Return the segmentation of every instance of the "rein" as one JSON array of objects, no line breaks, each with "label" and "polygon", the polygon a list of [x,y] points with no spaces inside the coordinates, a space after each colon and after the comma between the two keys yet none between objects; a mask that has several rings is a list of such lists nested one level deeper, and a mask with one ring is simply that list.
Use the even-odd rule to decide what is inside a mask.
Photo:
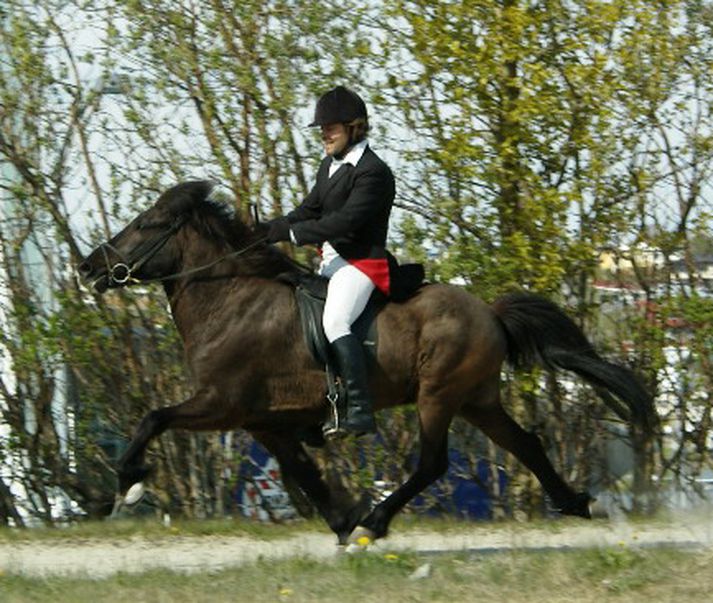
[{"label": "rein", "polygon": [[164,281],[169,280],[174,280],[197,273],[212,267],[227,259],[239,256],[249,251],[260,244],[265,243],[267,239],[266,237],[261,237],[261,238],[241,249],[225,255],[207,264],[180,272],[164,276],[147,279],[134,279],[133,282],[142,283],[147,283]]},{"label": "rein", "polygon": [[[166,243],[186,222],[187,218],[181,216],[175,220],[167,230],[154,239],[142,243],[131,255],[137,258],[127,258],[117,249],[108,242],[100,245],[107,268],[107,277],[110,283],[121,286],[131,283],[148,283],[179,279],[208,269],[230,258],[237,257],[266,242],[268,237],[261,237],[252,243],[241,249],[227,254],[209,263],[183,271],[159,277],[143,279],[137,278],[132,275],[160,251]],[[117,255],[121,261],[111,265],[107,249]]]}]

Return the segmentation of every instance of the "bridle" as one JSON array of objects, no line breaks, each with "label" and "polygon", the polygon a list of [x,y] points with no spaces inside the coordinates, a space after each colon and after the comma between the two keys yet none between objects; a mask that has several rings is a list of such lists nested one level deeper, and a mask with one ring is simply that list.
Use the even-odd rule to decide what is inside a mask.
[{"label": "bridle", "polygon": [[[107,278],[110,285],[123,286],[129,283],[146,283],[177,279],[194,274],[207,269],[229,258],[238,256],[265,242],[267,237],[261,237],[240,250],[227,254],[207,264],[184,271],[154,278],[138,278],[133,275],[158,253],[172,236],[176,234],[188,219],[184,214],[176,218],[166,229],[155,237],[141,243],[127,257],[107,241],[100,246],[107,269]],[[110,251],[118,257],[120,261],[111,264],[108,251]]]},{"label": "bridle", "polygon": [[[184,225],[187,219],[184,215],[180,215],[166,229],[153,238],[142,242],[127,257],[109,242],[104,243],[100,245],[107,269],[107,277],[110,285],[122,286],[130,282],[141,282],[141,279],[136,279],[133,275],[159,252],[170,238]],[[113,264],[110,262],[108,250],[121,260]]]}]

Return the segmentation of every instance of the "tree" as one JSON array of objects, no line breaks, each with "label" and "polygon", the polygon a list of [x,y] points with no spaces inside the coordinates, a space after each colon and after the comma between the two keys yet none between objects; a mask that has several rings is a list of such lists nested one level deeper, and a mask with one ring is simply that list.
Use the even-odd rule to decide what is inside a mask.
[{"label": "tree", "polygon": [[[668,181],[676,179],[681,220],[690,220],[703,193],[710,158],[708,117],[703,109],[711,94],[700,77],[711,65],[704,31],[711,4],[703,2],[581,2],[504,0],[430,3],[418,0],[396,0],[385,3],[391,17],[379,67],[386,71],[384,100],[404,115],[404,126],[417,134],[416,146],[400,141],[411,163],[399,185],[407,190],[405,205],[422,218],[408,223],[408,237],[419,236],[430,250],[434,277],[462,281],[487,299],[510,287],[528,287],[570,302],[581,324],[594,333],[598,344],[622,358],[623,350],[598,327],[596,293],[592,285],[600,250],[640,238],[654,215],[662,220],[662,205],[652,206]],[[531,425],[541,425],[564,467],[571,458],[588,458],[594,428],[591,394],[583,392],[563,396],[536,376],[524,390],[510,392],[512,411]],[[640,333],[634,347],[642,357],[630,359],[657,394],[651,359],[642,356],[661,342],[661,334],[641,331],[640,309],[623,324],[626,340]],[[654,470],[652,442],[641,434],[633,434],[637,455],[634,490],[637,504],[646,505]],[[671,145],[672,131],[685,123],[688,134],[675,148]],[[571,471],[586,482],[592,467],[574,466]],[[543,396],[549,399],[545,409],[535,400]]]},{"label": "tree", "polygon": [[[311,162],[304,159],[305,148],[314,148],[317,141],[303,135],[301,107],[312,106],[316,93],[346,75],[350,53],[342,50],[358,37],[348,23],[334,19],[337,10],[326,3],[259,3],[91,2],[66,8],[51,2],[30,3],[15,0],[0,33],[6,59],[0,72],[0,157],[11,169],[1,183],[18,228],[3,230],[5,272],[10,290],[5,345],[13,378],[3,382],[3,420],[10,428],[16,468],[27,459],[28,512],[50,521],[53,489],[63,491],[89,514],[105,514],[113,492],[113,462],[140,419],[148,410],[184,398],[188,387],[182,369],[179,341],[159,293],[137,288],[99,298],[79,290],[73,280],[51,269],[50,261],[78,263],[83,253],[140,209],[165,187],[189,176],[217,176],[237,210],[247,215],[251,203],[263,205],[268,213],[282,213],[305,193]],[[232,452],[224,449],[216,436],[172,434],[162,438],[155,455],[157,504],[181,508],[188,514],[203,515],[226,510],[231,503],[224,477]],[[25,274],[17,231],[44,236],[51,303],[43,305]],[[73,425],[63,444],[51,408],[58,388],[55,373],[67,367],[70,388],[64,416]],[[41,424],[28,430],[25,418],[27,405],[34,405]],[[52,446],[39,444],[38,432],[45,433]],[[84,220],[72,215],[80,206]],[[40,217],[46,229],[34,229]]]},{"label": "tree", "polygon": [[[706,466],[711,424],[710,305],[697,254],[711,236],[710,2],[705,0],[627,1],[502,0],[464,1],[387,0],[365,4],[273,0],[240,2],[94,1],[68,4],[11,0],[0,22],[0,185],[3,207],[0,236],[4,286],[0,412],[11,433],[0,446],[17,471],[0,473],[0,520],[19,522],[29,513],[49,522],[57,493],[63,492],[89,514],[103,514],[112,502],[113,459],[146,411],[182,399],[190,386],[184,377],[179,340],[156,288],[138,288],[98,297],[81,290],[64,269],[179,179],[209,176],[220,182],[222,194],[247,219],[253,203],[268,217],[287,211],[306,194],[319,155],[318,140],[304,128],[317,95],[338,82],[357,87],[368,100],[380,152],[384,149],[398,176],[401,217],[393,248],[426,263],[431,280],[459,282],[487,300],[514,286],[539,291],[568,304],[578,321],[613,359],[634,365],[660,399],[667,392],[665,347],[677,338],[681,367],[691,369],[663,411],[681,440],[655,448],[645,434],[632,434],[638,457],[633,485],[639,507],[645,508],[653,477],[689,477]],[[583,485],[596,477],[601,408],[593,392],[537,374],[504,383],[506,399],[518,419],[541,433],[566,477]],[[197,516],[231,511],[226,469],[235,459],[217,436],[165,434],[154,449],[156,503]],[[601,250],[614,250],[633,267],[610,276],[643,291],[640,302],[605,307],[594,284]],[[393,435],[369,462],[413,447],[413,413],[400,410],[382,418]],[[512,487],[501,508],[529,511],[542,505],[529,477],[508,460]],[[343,445],[338,481],[368,485],[368,473],[354,471],[350,447]],[[20,503],[10,495],[9,484],[22,484],[29,495]],[[401,481],[409,467],[388,466],[389,480]],[[636,250],[644,246],[663,260],[647,264]],[[456,435],[466,445],[478,436],[465,428]],[[27,268],[29,252],[45,275]],[[671,321],[681,321],[687,328],[672,330]],[[494,468],[502,458],[490,448]]]}]

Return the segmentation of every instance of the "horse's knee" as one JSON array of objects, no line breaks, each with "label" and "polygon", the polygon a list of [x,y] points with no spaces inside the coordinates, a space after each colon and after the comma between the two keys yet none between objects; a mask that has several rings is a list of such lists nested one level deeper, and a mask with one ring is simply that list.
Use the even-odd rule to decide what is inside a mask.
[{"label": "horse's knee", "polygon": [[156,410],[151,418],[154,422],[154,427],[158,435],[169,429],[185,429],[193,431],[218,430],[226,431],[241,425],[244,417],[238,416],[234,405],[222,399],[213,391],[202,391],[180,404]]}]

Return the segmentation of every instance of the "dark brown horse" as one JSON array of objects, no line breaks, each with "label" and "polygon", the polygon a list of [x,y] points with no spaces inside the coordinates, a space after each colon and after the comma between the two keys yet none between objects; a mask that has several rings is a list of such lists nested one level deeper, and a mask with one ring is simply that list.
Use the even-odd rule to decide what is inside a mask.
[{"label": "dark brown horse", "polygon": [[295,434],[324,422],[327,411],[324,374],[304,344],[293,288],[275,277],[296,269],[284,254],[263,242],[257,233],[235,218],[230,218],[225,207],[207,199],[212,186],[205,182],[186,182],[170,189],[111,240],[95,249],[79,267],[80,275],[97,290],[154,280],[162,280],[195,384],[195,393],[182,403],[150,412],[142,421],[118,467],[119,491],[124,496],[148,475],[143,456],[150,441],[168,429],[215,430],[246,429],[276,457],[285,476],[296,482],[344,544],[355,528],[372,538],[386,536],[391,519],[404,505],[446,471],[448,430],[454,416],[461,416],[515,456],[533,472],[561,513],[589,517],[589,494],[576,492],[557,475],[537,436],[526,432],[506,413],[500,403],[500,375],[504,361],[523,366],[534,364],[573,371],[603,391],[612,410],[646,431],[654,422],[653,403],[630,371],[599,358],[579,328],[553,303],[532,294],[510,294],[489,305],[453,285],[427,284],[406,302],[386,304],[377,316],[379,339],[377,366],[370,378],[377,409],[415,402],[420,426],[420,455],[415,473],[374,509],[338,503]]}]

